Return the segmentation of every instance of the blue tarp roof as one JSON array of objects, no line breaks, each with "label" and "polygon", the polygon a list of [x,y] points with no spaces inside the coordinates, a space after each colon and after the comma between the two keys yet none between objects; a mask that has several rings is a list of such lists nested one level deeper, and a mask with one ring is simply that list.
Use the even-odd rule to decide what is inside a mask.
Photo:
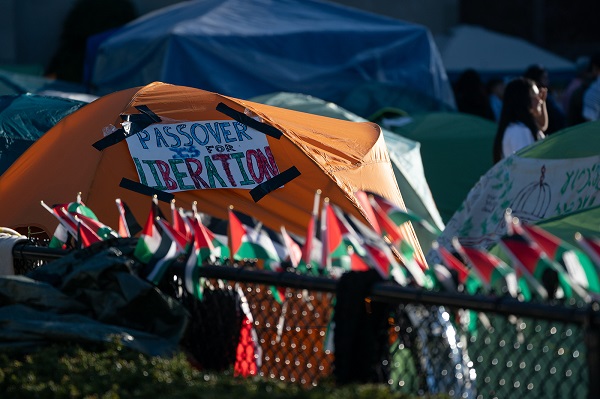
[{"label": "blue tarp roof", "polygon": [[247,98],[280,91],[304,93],[339,103],[350,90],[364,83],[381,82],[417,91],[454,107],[454,98],[437,48],[428,29],[422,26],[326,2],[310,0],[201,0],[180,3],[146,15],[126,25],[103,40],[97,47],[91,78],[94,94],[102,95],[114,91],[158,81],[199,88],[239,98]]}]

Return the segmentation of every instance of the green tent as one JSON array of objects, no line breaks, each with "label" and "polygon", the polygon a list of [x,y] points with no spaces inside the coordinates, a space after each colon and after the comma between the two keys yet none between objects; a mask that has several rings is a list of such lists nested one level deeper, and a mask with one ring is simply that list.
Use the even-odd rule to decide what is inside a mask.
[{"label": "green tent", "polygon": [[454,112],[434,112],[409,117],[388,119],[382,118],[377,122],[402,136],[421,143],[421,152],[425,174],[435,202],[444,222],[448,221],[466,197],[469,191],[475,184],[493,165],[492,158],[493,141],[496,133],[496,123],[470,114]]},{"label": "green tent", "polygon": [[[428,221],[443,231],[444,225],[434,202],[426,179],[423,170],[420,152],[420,143],[405,138],[386,129],[382,129],[387,148],[392,162],[394,173],[407,208]],[[308,113],[340,119],[361,122],[365,122],[366,120],[333,103],[302,94],[281,92],[252,98],[252,101]],[[428,250],[434,237],[424,229],[415,226],[415,231],[425,254]]]},{"label": "green tent", "polygon": [[[452,237],[456,237],[465,245],[492,248],[506,232],[503,214],[508,207],[512,210],[512,214],[524,222],[538,224],[566,241],[574,243],[573,236],[576,231],[598,234],[600,230],[600,191],[600,121],[578,125],[558,132],[519,151],[495,165],[473,187],[459,209],[448,222],[437,242],[450,249]],[[435,262],[437,256],[431,250],[427,257],[429,262]]]},{"label": "green tent", "polygon": [[578,232],[585,236],[600,236],[600,205],[594,207],[581,210],[563,216],[559,216],[540,221],[536,224],[558,237],[566,241],[575,246],[579,246],[575,238],[575,233]]},{"label": "green tent", "polygon": [[379,115],[390,112],[413,115],[426,113],[447,111],[449,112],[456,111],[455,105],[442,102],[438,99],[427,95],[420,91],[406,87],[399,88],[397,85],[393,85],[380,82],[368,82],[357,86],[351,91],[340,101],[338,105],[362,117],[372,120]]}]

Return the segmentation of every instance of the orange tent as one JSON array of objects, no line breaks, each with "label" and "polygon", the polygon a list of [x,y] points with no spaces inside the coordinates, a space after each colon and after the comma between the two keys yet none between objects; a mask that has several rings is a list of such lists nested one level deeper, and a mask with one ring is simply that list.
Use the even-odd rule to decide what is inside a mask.
[{"label": "orange tent", "polygon": [[[264,105],[191,88],[156,82],[141,88],[133,88],[104,96],[66,117],[29,148],[0,178],[0,225],[8,227],[38,226],[51,235],[58,222],[40,204],[41,200],[49,204],[71,202],[80,191],[83,200],[105,224],[116,227],[118,214],[114,199],[120,198],[126,202],[140,223],[144,221],[150,207],[150,197],[119,186],[123,178],[139,182],[135,164],[125,139],[99,152],[92,145],[103,138],[103,129],[110,125],[121,127],[122,115],[140,114],[139,107],[145,107],[165,121],[197,121],[234,120],[216,109],[219,102],[241,114],[258,116],[263,123],[280,131],[283,135],[278,139],[268,136],[267,140],[280,172],[295,167],[300,175],[255,202],[249,190],[237,188],[197,189],[173,193],[177,206],[188,210],[196,200],[200,211],[221,218],[226,218],[228,205],[257,218],[270,227],[278,230],[283,225],[292,232],[303,236],[311,213],[315,191],[321,188],[322,198],[327,197],[345,211],[365,219],[365,214],[354,194],[358,190],[372,191],[403,207],[404,203],[395,178],[381,130],[377,124],[350,122]],[[407,237],[421,252],[412,227],[407,225]],[[168,212],[168,203],[160,205]]]}]

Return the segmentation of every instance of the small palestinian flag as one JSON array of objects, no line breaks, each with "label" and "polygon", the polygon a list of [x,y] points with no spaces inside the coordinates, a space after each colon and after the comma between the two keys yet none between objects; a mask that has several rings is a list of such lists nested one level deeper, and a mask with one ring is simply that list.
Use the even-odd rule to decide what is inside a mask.
[{"label": "small palestinian flag", "polygon": [[578,232],[575,234],[575,238],[580,247],[584,250],[589,257],[594,263],[597,269],[600,270],[600,238],[593,236],[587,235],[583,235]]},{"label": "small palestinian flag", "polygon": [[343,212],[336,206],[330,203],[328,198],[324,198],[323,213],[321,231],[321,241],[323,245],[322,250],[322,264],[327,268],[331,268],[332,264],[332,259],[342,258],[348,256],[347,248],[351,246],[356,254],[363,257],[366,251],[362,247],[356,234],[344,219]]},{"label": "small palestinian flag", "polygon": [[170,264],[180,253],[181,249],[173,236],[160,217],[156,216],[156,204],[153,202],[147,219],[137,243],[134,253],[134,257],[145,266],[140,271],[140,276],[155,284],[159,283],[167,268]]},{"label": "small palestinian flag", "polygon": [[574,246],[554,235],[538,226],[526,224],[519,225],[525,233],[548,255],[548,257],[563,265],[573,282],[592,292],[600,293],[600,279],[597,271],[592,261],[585,253]]},{"label": "small palestinian flag", "polygon": [[255,219],[230,208],[229,213],[229,242],[230,250],[235,260],[252,259],[257,259],[274,261],[279,262],[286,257],[286,250],[281,238],[274,232]]},{"label": "small palestinian flag", "polygon": [[398,225],[393,222],[379,205],[376,201],[370,201],[371,211],[376,225],[379,229],[382,237],[392,243],[396,250],[400,259],[412,277],[414,281],[418,286],[423,287],[432,288],[425,273],[428,268],[417,259],[415,249],[403,235]]},{"label": "small palestinian flag", "polygon": [[78,222],[74,220],[73,216],[66,210],[69,204],[60,204],[50,207],[43,201],[41,201],[41,205],[58,220],[59,224],[55,230],[54,234],[49,244],[49,248],[57,248],[64,249],[71,236],[74,240],[78,240],[79,235]]},{"label": "small palestinian flag", "polygon": [[307,274],[318,275],[321,268],[322,246],[320,239],[320,224],[318,215],[321,191],[322,190],[316,190],[314,198],[312,213],[308,224],[304,242],[302,249],[302,258],[298,265],[297,270],[303,274]]},{"label": "small palestinian flag", "polygon": [[[281,271],[280,264],[282,259],[287,258],[287,252],[282,237],[253,218],[240,212],[234,210],[230,206],[229,213],[229,241],[230,251],[233,255],[233,259],[239,260],[250,259],[260,259],[266,269],[276,271]],[[275,287],[270,287],[276,302],[283,303],[285,297],[282,292]]]},{"label": "small palestinian flag", "polygon": [[107,239],[119,237],[118,233],[109,226],[104,224],[98,220],[88,217],[84,215],[76,215],[78,219],[82,221],[88,227],[102,240],[107,240]]},{"label": "small palestinian flag", "polygon": [[589,301],[589,294],[580,286],[572,281],[564,268],[558,263],[549,257],[536,242],[523,233],[523,230],[518,219],[509,215],[507,217],[507,223],[509,234],[504,236],[500,239],[500,243],[515,265],[519,266],[523,274],[534,287],[539,294],[544,298],[544,291],[547,294],[558,295],[558,290],[548,293],[547,288],[553,288],[540,286],[544,280],[545,276],[556,275],[558,282],[564,296],[570,298],[576,295],[586,301]]},{"label": "small palestinian flag", "polygon": [[462,246],[457,239],[453,239],[453,245],[455,249],[467,262],[471,266],[470,271],[476,273],[480,281],[484,283],[485,288],[489,293],[493,288],[499,294],[503,293],[503,287],[506,287],[508,293],[513,297],[518,297],[518,286],[515,271],[500,259],[487,251],[479,248],[467,247]]},{"label": "small palestinian flag", "polygon": [[483,282],[479,279],[477,275],[474,275],[468,267],[458,258],[444,247],[435,242],[432,245],[432,249],[437,252],[441,259],[444,266],[450,271],[454,271],[457,275],[458,283],[464,287],[465,291],[471,294],[477,293],[479,289],[484,286]]},{"label": "small palestinian flag", "polygon": [[403,209],[398,206],[387,199],[377,194],[371,192],[367,192],[371,203],[376,203],[383,211],[392,222],[399,226],[409,221],[419,226],[421,226],[434,235],[438,235],[441,234],[440,229],[433,225],[422,217],[407,209]]},{"label": "small palestinian flag", "polygon": [[186,238],[187,240],[191,240],[192,233],[189,224],[185,220],[184,212],[182,208],[176,208],[175,203],[175,198],[171,202],[171,215],[172,225],[175,230],[182,236]]},{"label": "small palestinian flag", "polygon": [[234,376],[248,377],[258,374],[262,363],[262,350],[257,332],[254,326],[254,320],[252,315],[246,298],[240,287],[236,288],[241,300],[241,308],[244,316],[242,322],[240,333],[236,350],[236,359],[234,365]]},{"label": "small palestinian flag", "polygon": [[[392,279],[400,285],[405,287],[408,283],[407,270],[398,263],[398,259],[396,255],[393,251],[393,247],[380,236],[372,227],[368,226],[359,220],[353,215],[349,214],[343,214],[349,225],[358,237],[361,245],[366,253],[361,257],[356,254],[352,254],[353,258],[361,258],[366,265],[373,269],[377,270],[383,279],[387,280]],[[357,267],[352,263],[353,271]]]},{"label": "small palestinian flag", "polygon": [[115,200],[119,214],[118,227],[117,231],[120,237],[133,237],[139,233],[142,229],[130,209],[125,202],[118,198]]},{"label": "small palestinian flag", "polygon": [[281,233],[282,237],[287,249],[288,255],[286,261],[289,261],[291,265],[296,269],[302,260],[302,249],[298,242],[291,237],[287,231],[284,226],[281,226]]}]

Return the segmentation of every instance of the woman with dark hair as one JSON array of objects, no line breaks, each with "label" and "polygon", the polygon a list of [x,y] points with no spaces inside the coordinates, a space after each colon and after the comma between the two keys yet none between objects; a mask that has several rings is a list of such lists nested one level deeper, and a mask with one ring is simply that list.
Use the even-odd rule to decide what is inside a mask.
[{"label": "woman with dark hair", "polygon": [[546,136],[542,133],[547,129],[548,119],[546,104],[547,88],[540,88],[530,79],[520,77],[512,80],[506,85],[504,94],[503,105],[493,148],[493,159],[495,163],[524,147]]},{"label": "woman with dark hair", "polygon": [[567,126],[566,114],[557,100],[550,88],[548,71],[542,65],[534,64],[527,68],[523,75],[526,78],[532,79],[539,88],[544,88],[548,90],[546,101],[546,106],[548,114],[548,128],[543,132],[547,135],[549,135],[563,129]]}]

